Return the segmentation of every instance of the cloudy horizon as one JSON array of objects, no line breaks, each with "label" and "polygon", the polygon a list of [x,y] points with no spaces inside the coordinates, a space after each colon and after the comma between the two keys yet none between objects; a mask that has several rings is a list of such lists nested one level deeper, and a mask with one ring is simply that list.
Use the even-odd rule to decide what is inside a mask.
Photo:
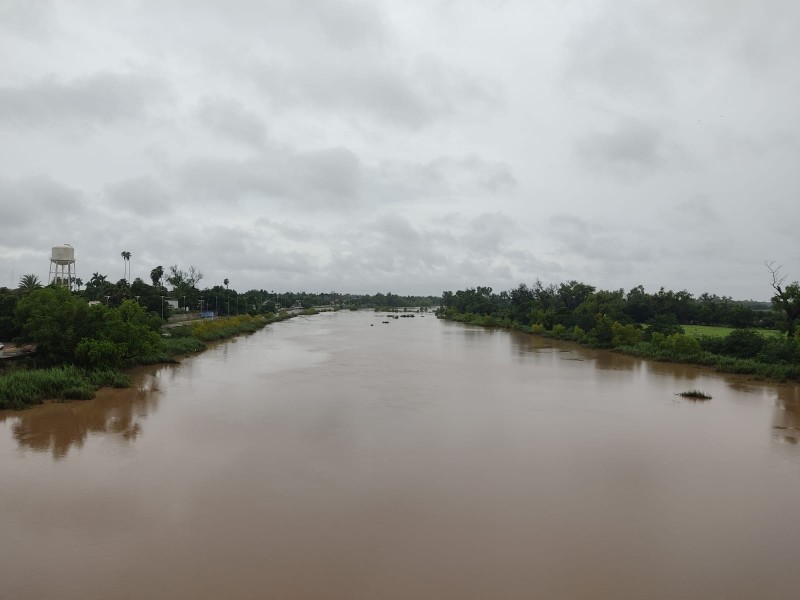
[{"label": "cloudy horizon", "polygon": [[96,271],[115,281],[123,277],[122,250],[131,252],[131,275],[147,281],[154,266],[196,266],[206,275],[200,284],[287,291],[424,294],[488,285],[499,291],[539,279],[547,284],[576,279],[603,289],[660,288],[762,300],[772,296],[766,260],[782,265],[789,281],[800,279],[800,168],[800,39],[800,4],[786,0],[680,0],[666,4],[653,0],[430,2],[339,0],[117,1],[0,0],[0,286],[15,287],[23,273],[47,280],[50,247],[67,242],[75,247],[77,274],[85,281]]}]

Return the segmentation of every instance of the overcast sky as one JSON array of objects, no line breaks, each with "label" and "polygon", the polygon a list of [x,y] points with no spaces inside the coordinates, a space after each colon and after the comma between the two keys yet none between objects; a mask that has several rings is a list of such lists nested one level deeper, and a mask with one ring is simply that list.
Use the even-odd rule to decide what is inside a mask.
[{"label": "overcast sky", "polygon": [[607,290],[643,286],[766,300],[770,295],[767,259],[783,265],[790,280],[800,279],[800,6],[796,0],[379,1],[308,0],[0,0],[0,285],[15,287],[22,273],[47,279],[51,246],[66,243],[75,246],[78,276],[86,280],[97,270],[115,281],[123,276],[122,250],[131,251],[132,274],[147,280],[153,266],[195,265],[206,275],[200,286],[213,286],[228,278],[235,289],[424,293],[486,285],[502,290],[539,278],[546,283],[577,279]]}]

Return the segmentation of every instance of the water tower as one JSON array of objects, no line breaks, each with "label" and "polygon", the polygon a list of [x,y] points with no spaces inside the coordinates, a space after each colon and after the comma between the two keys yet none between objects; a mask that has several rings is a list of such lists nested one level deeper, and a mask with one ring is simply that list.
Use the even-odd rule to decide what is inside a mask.
[{"label": "water tower", "polygon": [[50,262],[50,270],[48,283],[54,283],[65,286],[71,291],[73,288],[75,276],[75,261],[74,248],[68,244],[52,247]]}]

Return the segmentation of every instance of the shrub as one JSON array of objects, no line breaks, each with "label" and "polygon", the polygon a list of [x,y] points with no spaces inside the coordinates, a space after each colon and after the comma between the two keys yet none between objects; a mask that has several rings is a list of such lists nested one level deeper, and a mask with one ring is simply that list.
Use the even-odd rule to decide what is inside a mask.
[{"label": "shrub", "polygon": [[692,336],[687,336],[678,332],[666,338],[663,344],[663,348],[674,355],[683,356],[694,356],[700,354],[702,350],[698,341]]},{"label": "shrub", "polygon": [[[667,338],[667,336],[660,332],[652,332],[650,339],[650,343],[654,347],[658,349],[662,349]],[[645,332],[645,338],[648,336]]]},{"label": "shrub", "polygon": [[116,344],[108,340],[104,340],[88,338],[84,338],[77,346],[75,353],[78,363],[89,368],[98,368],[102,369],[117,368],[121,367],[124,359],[124,347],[120,344]]},{"label": "shrub", "polygon": [[756,357],[757,360],[766,363],[796,363],[800,362],[800,348],[796,340],[791,340],[784,338],[764,338],[764,344],[761,350]]},{"label": "shrub", "polygon": [[631,324],[623,325],[615,321],[612,326],[613,335],[612,342],[612,347],[627,346],[631,346],[640,342],[642,337],[641,331]]},{"label": "shrub", "polygon": [[612,341],[614,337],[614,331],[613,327],[615,322],[607,315],[598,314],[595,318],[597,324],[589,333],[588,339],[590,344],[603,348],[608,348],[612,346]]},{"label": "shrub", "polygon": [[751,329],[739,329],[731,332],[724,339],[722,352],[727,355],[739,358],[753,358],[761,352],[765,344],[765,338],[757,332]]},{"label": "shrub", "polygon": [[683,334],[685,332],[678,322],[676,316],[671,313],[666,314],[661,314],[654,317],[648,321],[644,336],[646,340],[651,339],[654,333],[661,333],[668,337],[677,333]]}]

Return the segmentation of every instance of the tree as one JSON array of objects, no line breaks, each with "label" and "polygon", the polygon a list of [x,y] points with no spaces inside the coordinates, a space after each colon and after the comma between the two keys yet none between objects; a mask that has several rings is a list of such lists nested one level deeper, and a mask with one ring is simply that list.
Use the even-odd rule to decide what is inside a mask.
[{"label": "tree", "polygon": [[191,264],[187,273],[175,265],[169,266],[169,274],[167,277],[167,281],[173,288],[173,290],[180,290],[184,288],[195,288],[196,286],[204,276],[202,272]]},{"label": "tree", "polygon": [[20,329],[14,318],[14,314],[20,295],[16,292],[4,287],[0,289],[0,341],[8,340],[12,339],[20,334]]},{"label": "tree", "polygon": [[130,263],[131,253],[128,251],[122,251],[121,255],[123,259],[125,268],[124,271],[124,279],[130,283]]},{"label": "tree", "polygon": [[36,275],[32,274],[25,274],[20,280],[18,287],[19,290],[24,293],[30,292],[34,290],[42,288],[41,283]]},{"label": "tree", "polygon": [[655,313],[651,296],[647,294],[642,285],[640,285],[631,289],[626,296],[624,312],[636,323],[644,323],[653,317]]},{"label": "tree", "polygon": [[108,285],[107,276],[103,275],[95,271],[86,286],[86,298],[90,300],[98,300],[105,292],[105,290]]},{"label": "tree", "polygon": [[229,279],[227,278],[224,279],[224,284],[227,291],[229,284]]},{"label": "tree", "polygon": [[164,271],[163,266],[158,266],[150,271],[150,276],[153,283],[153,288],[158,288],[162,287],[162,279],[164,275]]},{"label": "tree", "polygon": [[106,307],[102,305],[89,306],[86,302],[62,287],[48,287],[34,291],[20,299],[16,307],[15,319],[23,334],[24,338],[37,344],[37,355],[45,362],[54,364],[73,362],[76,349],[82,339],[94,337],[102,326],[103,317]]},{"label": "tree", "polygon": [[772,277],[771,287],[775,290],[776,294],[771,299],[774,308],[782,312],[785,318],[785,322],[787,337],[791,339],[795,337],[798,319],[800,319],[800,284],[796,281],[784,287],[783,284],[787,277],[779,275],[782,266],[774,267],[774,262],[764,263]]},{"label": "tree", "polygon": [[81,364],[95,368],[120,368],[132,359],[157,352],[162,343],[159,333],[161,322],[159,318],[146,312],[136,301],[126,300],[118,307],[103,312],[104,321],[94,336],[83,338],[76,347],[76,357]]}]

